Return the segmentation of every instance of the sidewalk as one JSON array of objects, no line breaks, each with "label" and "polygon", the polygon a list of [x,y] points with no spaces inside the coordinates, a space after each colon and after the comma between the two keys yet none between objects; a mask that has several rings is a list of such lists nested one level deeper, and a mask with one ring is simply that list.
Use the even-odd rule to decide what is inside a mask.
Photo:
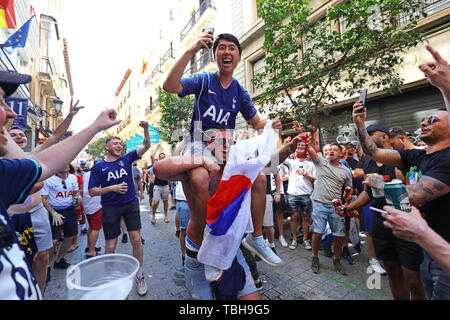
[{"label": "sidewalk", "polygon": [[[371,290],[367,288],[367,280],[371,275],[366,273],[368,265],[367,244],[362,237],[363,243],[362,253],[358,256],[354,256],[356,264],[350,265],[342,259],[341,263],[348,272],[348,276],[342,276],[334,271],[331,258],[324,257],[321,250],[319,256],[321,269],[319,274],[315,274],[310,270],[311,258],[311,252],[305,250],[300,246],[294,250],[282,248],[276,239],[277,252],[284,262],[283,266],[277,268],[269,266],[262,262],[258,262],[258,267],[263,283],[263,290],[259,292],[262,300],[392,300],[387,276],[379,276],[380,288]],[[169,210],[170,223],[163,223],[163,207],[160,203],[156,226],[151,224],[151,215],[147,195],[141,204],[142,235],[145,240],[144,251],[144,273],[148,287],[148,294],[143,297],[137,296],[134,286],[129,296],[129,300],[190,300],[185,284],[180,251],[179,239],[175,237],[175,210]],[[51,280],[47,285],[44,296],[44,300],[67,300],[67,291],[65,280],[66,270],[52,269],[51,274]],[[85,259],[84,249],[87,243],[87,235],[79,235],[78,240],[79,249],[66,255],[66,260],[72,264],[76,264]],[[116,253],[131,254],[132,248],[130,242],[123,244],[119,235]],[[104,235],[101,231],[97,245],[104,251]],[[285,238],[290,241],[287,224]]]}]

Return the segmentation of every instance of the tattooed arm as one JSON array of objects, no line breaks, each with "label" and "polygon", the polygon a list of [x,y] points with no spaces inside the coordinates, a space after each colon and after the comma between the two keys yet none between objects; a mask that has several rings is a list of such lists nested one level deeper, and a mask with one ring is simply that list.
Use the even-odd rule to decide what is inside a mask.
[{"label": "tattooed arm", "polygon": [[[424,176],[415,184],[411,185],[407,185],[406,188],[411,205],[421,205],[445,195],[450,191],[450,187],[444,183],[440,181],[429,176]],[[377,174],[369,175],[363,183],[373,188],[383,189],[385,183],[382,176]]]},{"label": "tattooed arm", "polygon": [[399,152],[395,150],[389,149],[382,149],[377,147],[377,146],[370,136],[365,127],[366,111],[360,112],[364,107],[360,101],[357,101],[353,107],[353,117],[354,121],[358,134],[358,138],[362,147],[364,154],[369,158],[375,161],[382,163],[386,165],[393,166],[401,169],[404,168],[404,164]]},{"label": "tattooed arm", "polygon": [[450,191],[450,187],[444,183],[438,180],[428,176],[424,176],[415,184],[411,185],[407,185],[406,187],[411,204],[416,205],[422,205],[425,203],[438,198],[445,195]]}]

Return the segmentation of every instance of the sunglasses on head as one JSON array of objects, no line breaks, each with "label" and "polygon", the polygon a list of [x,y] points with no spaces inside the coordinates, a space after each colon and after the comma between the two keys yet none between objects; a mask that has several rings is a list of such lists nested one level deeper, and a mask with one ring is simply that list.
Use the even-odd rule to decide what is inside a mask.
[{"label": "sunglasses on head", "polygon": [[422,122],[426,122],[430,125],[437,121],[439,119],[435,116],[430,116],[425,118],[424,119],[423,117]]}]

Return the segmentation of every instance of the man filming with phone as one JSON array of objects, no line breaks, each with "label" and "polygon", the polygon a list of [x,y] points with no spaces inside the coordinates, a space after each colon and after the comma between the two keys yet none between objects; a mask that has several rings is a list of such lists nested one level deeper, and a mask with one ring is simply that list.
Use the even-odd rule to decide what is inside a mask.
[{"label": "man filming with phone", "polygon": [[[205,29],[203,33],[190,49],[186,51],[175,64],[169,73],[163,85],[165,92],[177,94],[181,97],[192,94],[196,96],[189,137],[185,138],[184,156],[207,156],[216,162],[215,158],[205,145],[208,140],[208,130],[220,126],[225,127],[230,130],[235,130],[236,115],[240,112],[246,121],[250,123],[254,129],[261,129],[265,128],[266,120],[261,120],[247,90],[233,77],[233,73],[241,59],[242,50],[238,39],[230,34],[220,34],[215,39],[211,29]],[[262,227],[266,201],[266,177],[261,172],[252,187],[252,201],[251,208],[254,228],[255,232],[244,239],[243,244],[266,263],[273,266],[281,265],[282,261],[267,245],[262,236]],[[202,168],[196,168],[188,172],[189,178],[183,182],[183,188],[192,214],[191,219],[205,221],[207,205],[210,197],[208,189],[209,174]],[[208,52],[211,47],[218,67],[218,72],[205,72],[182,78],[184,72],[187,66],[202,48]],[[198,251],[197,247],[201,245],[203,236],[203,230],[192,230],[192,225],[187,228],[186,246],[193,250]],[[282,130],[282,125],[278,119],[274,119],[272,127],[276,130]]]}]

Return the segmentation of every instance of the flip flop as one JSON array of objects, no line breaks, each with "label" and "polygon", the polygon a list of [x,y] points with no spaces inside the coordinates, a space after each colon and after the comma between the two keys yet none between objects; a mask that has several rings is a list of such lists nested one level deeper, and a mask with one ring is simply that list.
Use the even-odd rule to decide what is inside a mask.
[{"label": "flip flop", "polygon": [[151,222],[154,226],[156,224],[156,220],[152,220]]},{"label": "flip flop", "polygon": [[78,249],[78,245],[73,249],[71,249],[67,250],[67,253],[70,253]]},{"label": "flip flop", "polygon": [[170,223],[170,221],[168,220],[164,220],[165,223]]}]

